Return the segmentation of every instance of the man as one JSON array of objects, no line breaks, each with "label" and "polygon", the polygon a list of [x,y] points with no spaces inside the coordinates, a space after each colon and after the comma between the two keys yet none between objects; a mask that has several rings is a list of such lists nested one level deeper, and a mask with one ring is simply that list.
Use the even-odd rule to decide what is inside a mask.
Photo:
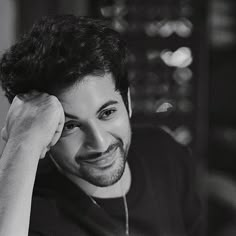
[{"label": "man", "polygon": [[12,236],[41,235],[49,236],[80,235],[151,235],[172,236],[199,235],[200,223],[200,212],[199,203],[194,192],[194,185],[191,178],[188,152],[162,131],[132,129],[132,146],[130,120],[132,113],[127,76],[127,49],[119,34],[106,26],[102,22],[88,18],[67,15],[65,16],[47,17],[35,24],[32,30],[3,55],[0,66],[2,86],[11,104],[7,117],[5,126],[2,131],[2,136],[6,143],[0,162],[0,235]]}]

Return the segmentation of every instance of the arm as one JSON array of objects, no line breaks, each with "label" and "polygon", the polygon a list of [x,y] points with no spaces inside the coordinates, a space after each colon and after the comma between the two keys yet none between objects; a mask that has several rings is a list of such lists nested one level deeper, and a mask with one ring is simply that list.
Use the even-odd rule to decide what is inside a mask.
[{"label": "arm", "polygon": [[64,113],[61,105],[55,97],[45,94],[34,93],[20,97],[16,97],[11,106],[6,120],[6,124],[3,130],[2,136],[6,142],[0,162],[0,235],[15,236],[27,236],[28,234],[32,192],[39,159],[43,158],[49,147],[55,144],[59,138],[64,124]]},{"label": "arm", "polygon": [[22,143],[16,143],[9,141],[6,145],[3,154],[1,158],[0,167],[0,190],[1,188],[0,197],[0,235],[7,235],[11,236],[15,235],[24,236],[28,235],[29,219],[30,213],[31,199],[36,170],[37,170],[37,165],[40,154],[39,150],[32,148],[31,150],[26,148],[29,145]]}]

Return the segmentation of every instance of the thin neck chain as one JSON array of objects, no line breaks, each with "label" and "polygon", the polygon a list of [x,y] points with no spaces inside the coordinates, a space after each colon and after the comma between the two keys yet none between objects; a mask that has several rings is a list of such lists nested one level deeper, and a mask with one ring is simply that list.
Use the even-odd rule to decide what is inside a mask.
[{"label": "thin neck chain", "polygon": [[125,193],[122,197],[123,197],[123,201],[125,210],[125,234],[128,236],[129,236],[129,214],[127,201]]},{"label": "thin neck chain", "polygon": [[[125,214],[125,235],[129,236],[129,213],[127,201],[125,193],[124,195],[122,195],[123,202],[124,206]],[[92,196],[88,195],[88,196],[92,202],[94,204],[100,208],[102,208],[96,201]]]}]

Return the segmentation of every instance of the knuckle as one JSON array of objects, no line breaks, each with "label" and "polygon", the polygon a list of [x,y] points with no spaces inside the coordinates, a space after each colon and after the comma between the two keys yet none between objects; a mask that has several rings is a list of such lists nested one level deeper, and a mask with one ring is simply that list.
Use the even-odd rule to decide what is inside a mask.
[{"label": "knuckle", "polygon": [[48,93],[44,92],[42,94],[42,92],[38,94],[40,97],[44,98],[48,98],[50,95]]},{"label": "knuckle", "polygon": [[1,130],[1,137],[5,142],[7,139],[7,134],[6,127],[3,127]]},{"label": "knuckle", "polygon": [[58,97],[53,96],[49,96],[51,97],[48,97],[48,101],[47,104],[48,104],[47,106],[51,108],[54,113],[55,111],[59,114],[61,112],[62,108],[62,106],[60,102],[57,98]]},{"label": "knuckle", "polygon": [[53,106],[58,106],[59,104],[59,103],[58,99],[54,96],[52,96],[52,95],[48,97],[50,104],[55,105]]},{"label": "knuckle", "polygon": [[22,94],[19,94],[15,96],[12,102],[12,104],[14,104],[22,100],[23,96]]},{"label": "knuckle", "polygon": [[1,130],[1,136],[3,136],[5,131],[5,127],[4,126]]},{"label": "knuckle", "polygon": [[49,97],[53,102],[57,102],[59,100],[55,97],[57,96],[52,95],[49,95]]}]

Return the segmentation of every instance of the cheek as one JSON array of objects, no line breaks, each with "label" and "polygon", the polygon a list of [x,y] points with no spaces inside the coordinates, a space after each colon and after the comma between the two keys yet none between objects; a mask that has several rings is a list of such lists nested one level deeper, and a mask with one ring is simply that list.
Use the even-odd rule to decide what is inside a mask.
[{"label": "cheek", "polygon": [[130,131],[130,126],[129,119],[128,115],[124,114],[123,115],[118,117],[112,124],[112,132],[116,134],[120,137],[121,137],[126,140],[127,139],[129,139]]},{"label": "cheek", "polygon": [[68,136],[64,138],[62,138],[52,147],[50,151],[54,158],[59,159],[67,160],[68,161],[72,161],[73,159],[76,155],[81,147],[82,143],[81,141],[81,137],[77,137],[79,136],[75,134],[75,135]]}]

